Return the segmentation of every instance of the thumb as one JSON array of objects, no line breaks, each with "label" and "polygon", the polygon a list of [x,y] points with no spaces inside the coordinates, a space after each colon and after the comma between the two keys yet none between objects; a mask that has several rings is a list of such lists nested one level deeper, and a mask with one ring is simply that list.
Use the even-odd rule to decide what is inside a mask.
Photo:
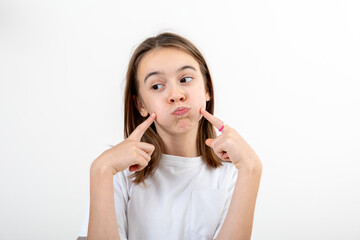
[{"label": "thumb", "polygon": [[211,143],[215,140],[213,139],[206,139],[206,142],[205,140],[206,146],[207,144],[210,148],[211,147]]}]

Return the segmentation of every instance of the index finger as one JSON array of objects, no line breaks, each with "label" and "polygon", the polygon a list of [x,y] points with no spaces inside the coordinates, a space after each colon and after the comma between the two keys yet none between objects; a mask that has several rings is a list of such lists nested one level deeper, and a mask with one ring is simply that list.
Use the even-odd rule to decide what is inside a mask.
[{"label": "index finger", "polygon": [[154,121],[156,117],[156,114],[154,113],[152,113],[145,121],[138,125],[135,129],[130,135],[128,138],[136,141],[140,141],[143,135],[146,131],[151,125]]},{"label": "index finger", "polygon": [[205,109],[201,108],[200,113],[211,123],[215,126],[218,130],[222,128],[223,124],[223,121],[222,121],[207,111]]}]

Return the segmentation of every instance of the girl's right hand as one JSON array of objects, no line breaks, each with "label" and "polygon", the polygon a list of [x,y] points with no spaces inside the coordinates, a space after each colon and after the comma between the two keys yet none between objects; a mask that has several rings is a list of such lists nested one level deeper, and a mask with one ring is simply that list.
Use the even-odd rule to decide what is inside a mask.
[{"label": "girl's right hand", "polygon": [[151,125],[157,116],[153,113],[142,123],[133,131],[129,137],[120,143],[102,153],[98,158],[94,160],[92,164],[91,169],[102,169],[110,170],[114,175],[118,172],[125,170],[129,167],[129,171],[139,171],[143,169],[147,166],[149,161],[151,160],[151,156],[155,148],[154,145],[147,143],[141,141],[142,136]]}]

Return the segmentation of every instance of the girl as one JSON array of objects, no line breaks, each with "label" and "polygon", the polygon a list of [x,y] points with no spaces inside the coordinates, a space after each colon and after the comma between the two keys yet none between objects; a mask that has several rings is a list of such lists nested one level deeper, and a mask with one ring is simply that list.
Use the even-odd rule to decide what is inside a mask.
[{"label": "girl", "polygon": [[[80,236],[85,236],[89,239],[124,239],[145,240],[178,239],[194,240],[211,239],[251,239],[254,211],[262,170],[262,164],[255,152],[235,130],[214,116],[214,93],[210,73],[202,54],[189,40],[172,33],[163,33],[155,37],[148,38],[138,46],[131,58],[126,77],[124,130],[125,140],[102,153],[92,164],[90,170],[90,211],[86,216]],[[221,133],[218,137],[215,128]]]}]

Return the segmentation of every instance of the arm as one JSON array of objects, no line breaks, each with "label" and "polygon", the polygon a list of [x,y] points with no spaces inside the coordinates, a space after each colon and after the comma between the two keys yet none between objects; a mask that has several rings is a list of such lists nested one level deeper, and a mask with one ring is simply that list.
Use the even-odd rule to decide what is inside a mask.
[{"label": "arm", "polygon": [[120,239],[119,234],[117,227],[117,222],[116,218],[114,198],[113,181],[113,172],[108,168],[97,166],[96,159],[91,166],[90,171],[90,211],[88,231],[88,240],[95,239]]},{"label": "arm", "polygon": [[225,239],[228,240],[234,239],[247,240],[251,240],[252,227],[256,200],[260,182],[262,171],[262,167],[261,163],[257,166],[251,167],[247,167],[239,168],[235,187],[232,198],[226,217],[218,235],[216,239],[219,240]]},{"label": "arm", "polygon": [[115,208],[113,176],[118,172],[122,171],[128,168],[131,171],[140,171],[146,167],[151,159],[151,156],[155,148],[153,145],[140,141],[142,136],[156,118],[155,112],[134,130],[128,138],[110,149],[107,150],[92,162],[90,170],[90,209],[88,231],[88,239],[120,239],[118,228]]},{"label": "arm", "polygon": [[260,160],[255,152],[245,140],[240,135],[236,130],[227,125],[224,126],[222,121],[211,114],[204,109],[199,110],[202,115],[218,129],[222,134],[214,139],[208,139],[204,142],[214,150],[215,154],[220,158],[226,161],[231,161],[238,169],[238,175],[229,208],[223,224],[217,237],[217,240],[229,240],[233,239],[250,240],[251,236],[255,206],[259,186],[262,172],[262,165]]}]

